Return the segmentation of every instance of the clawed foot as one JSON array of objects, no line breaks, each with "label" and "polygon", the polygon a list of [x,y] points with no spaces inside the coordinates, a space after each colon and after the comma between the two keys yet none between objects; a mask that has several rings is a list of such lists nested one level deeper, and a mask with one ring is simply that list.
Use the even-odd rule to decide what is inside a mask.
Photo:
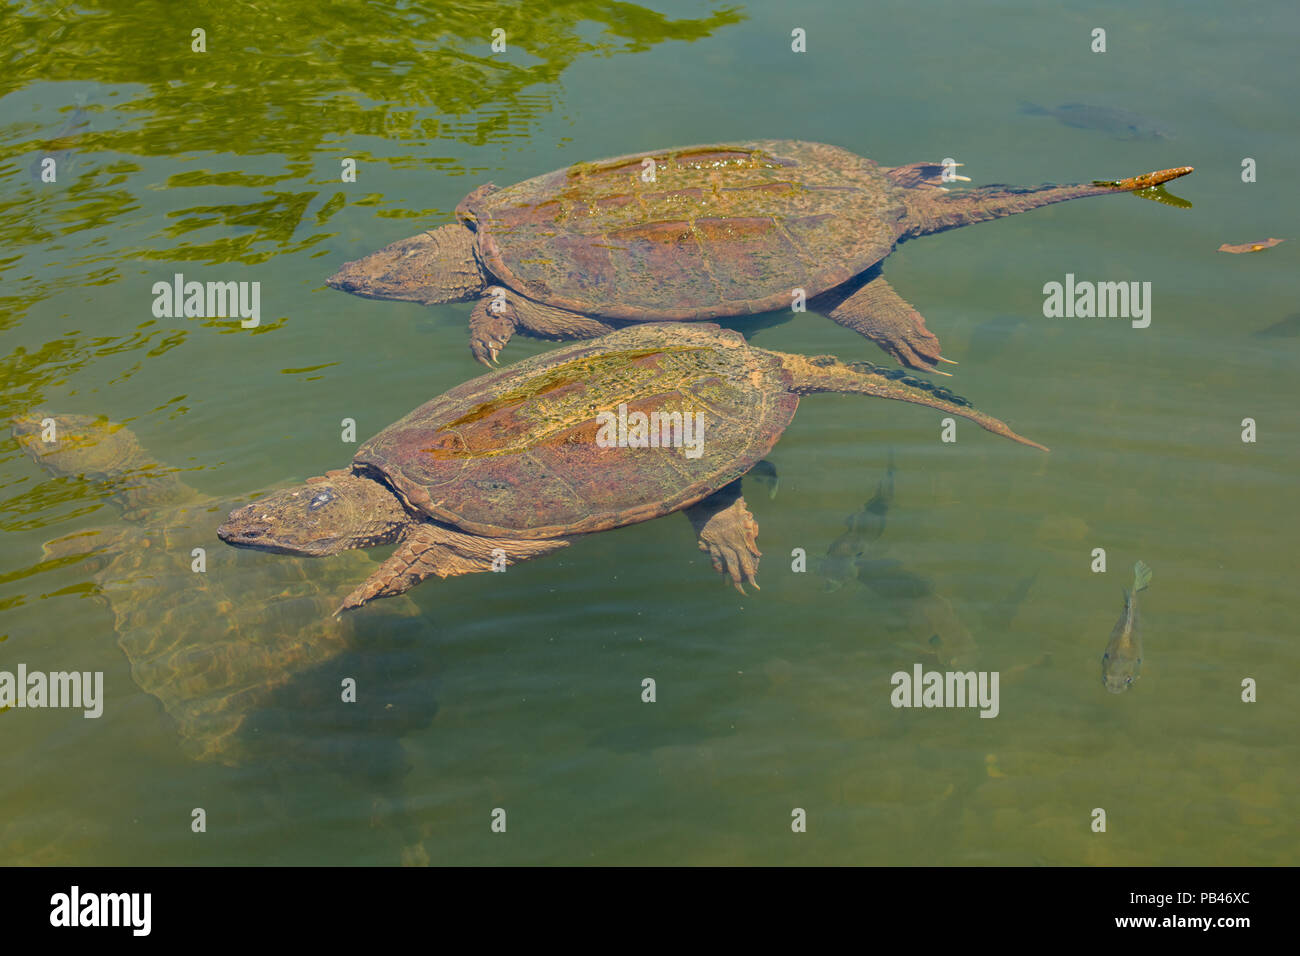
[{"label": "clawed foot", "polygon": [[935,371],[936,363],[949,361],[940,356],[941,347],[938,337],[928,329],[921,314],[897,294],[879,273],[877,266],[864,274],[863,278],[829,293],[818,300],[817,306],[834,321],[870,339],[905,367],[926,371]]},{"label": "clawed foot", "polygon": [[714,514],[699,531],[699,549],[709,553],[714,570],[728,575],[736,589],[744,595],[743,581],[760,590],[756,577],[761,552],[757,548],[758,525],[742,499],[738,499],[728,507]]},{"label": "clawed foot", "polygon": [[888,338],[872,334],[871,338],[885,351],[906,367],[941,374],[949,374],[936,370],[937,362],[954,363],[940,355],[941,346],[938,337],[927,329],[918,315],[916,323],[891,330],[896,333]]},{"label": "clawed foot", "polygon": [[498,361],[498,355],[511,338],[517,327],[517,317],[514,305],[508,297],[506,290],[496,286],[488,288],[473,309],[470,318],[470,349],[476,360],[490,368]]},{"label": "clawed foot", "polygon": [[499,364],[498,357],[501,350],[506,344],[505,340],[496,338],[490,338],[472,337],[470,344],[471,351],[476,360],[490,368],[495,364]]}]

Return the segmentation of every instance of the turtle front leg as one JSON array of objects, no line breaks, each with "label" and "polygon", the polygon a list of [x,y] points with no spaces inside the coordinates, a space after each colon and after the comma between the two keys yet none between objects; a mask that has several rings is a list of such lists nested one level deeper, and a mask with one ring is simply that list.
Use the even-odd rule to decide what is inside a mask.
[{"label": "turtle front leg", "polygon": [[759,589],[756,577],[761,552],[757,548],[758,524],[744,502],[739,481],[735,481],[685,510],[698,536],[699,549],[709,554],[715,571],[729,575],[736,589],[744,595],[743,580]]},{"label": "turtle front leg", "polygon": [[431,523],[423,523],[412,528],[396,551],[364,582],[344,599],[336,614],[359,607],[375,599],[400,595],[431,575],[445,577],[504,569],[508,565],[549,553],[567,546],[567,539],[525,540],[479,537]]},{"label": "turtle front leg", "polygon": [[482,298],[476,302],[469,319],[470,335],[470,349],[476,360],[489,367],[495,362],[500,351],[508,342],[518,327],[516,312],[500,287],[489,287]]},{"label": "turtle front leg", "polygon": [[813,300],[813,307],[841,325],[851,329],[870,339],[906,367],[933,372],[937,362],[952,362],[941,357],[939,339],[926,327],[924,318],[890,286],[881,274],[879,267],[875,267],[861,276],[825,293]]},{"label": "turtle front leg", "polygon": [[489,366],[516,330],[541,338],[558,340],[592,338],[614,331],[615,327],[591,316],[537,302],[501,286],[488,287],[471,314],[471,350],[477,360]]}]

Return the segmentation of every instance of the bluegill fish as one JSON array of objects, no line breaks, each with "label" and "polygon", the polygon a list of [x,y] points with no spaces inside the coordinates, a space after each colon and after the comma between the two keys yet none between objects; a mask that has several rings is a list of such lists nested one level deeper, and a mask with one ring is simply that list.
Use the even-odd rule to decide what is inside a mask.
[{"label": "bluegill fish", "polygon": [[1102,657],[1102,679],[1106,690],[1116,694],[1124,692],[1139,678],[1143,652],[1138,623],[1138,605],[1137,594],[1148,587],[1151,577],[1151,569],[1140,560],[1134,566],[1135,579],[1132,591],[1126,590],[1124,609],[1112,632],[1111,638]]},{"label": "bluegill fish", "polygon": [[1020,110],[1023,114],[1052,116],[1065,125],[1075,128],[1101,130],[1117,138],[1135,140],[1172,139],[1169,132],[1146,118],[1121,109],[1077,103],[1064,104],[1055,108],[1047,108],[1023,101]]},{"label": "bluegill fish", "polygon": [[825,580],[824,590],[828,592],[838,590],[858,576],[860,562],[870,544],[880,537],[884,529],[887,513],[893,500],[895,467],[891,448],[886,473],[871,500],[865,503],[861,511],[848,516],[845,521],[846,529],[830,545],[818,569]]}]

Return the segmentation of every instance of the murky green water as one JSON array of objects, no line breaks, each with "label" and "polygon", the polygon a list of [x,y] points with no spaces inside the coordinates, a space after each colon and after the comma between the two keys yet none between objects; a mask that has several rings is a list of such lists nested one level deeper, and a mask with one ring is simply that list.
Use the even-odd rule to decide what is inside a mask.
[{"label": "murky green water", "polygon": [[[1284,864],[1297,862],[1295,540],[1297,307],[1295,61],[1300,15],[1284,1],[1236,8],[1171,4],[1046,10],[1034,4],[560,4],[196,4],[9,5],[0,16],[0,286],[5,417],[34,410],[102,414],[125,423],[201,496],[184,521],[162,508],[131,530],[104,488],[45,474],[10,442],[0,454],[0,669],[104,671],[105,716],[15,708],[0,714],[0,863],[641,863]],[[1119,197],[1067,204],[905,245],[885,268],[960,363],[952,388],[1054,450],[1046,456],[963,425],[946,445],[932,411],[845,396],[809,397],[771,457],[781,476],[776,498],[749,489],[764,554],[761,592],[741,598],[718,582],[680,515],[600,535],[507,573],[430,582],[331,631],[316,600],[339,600],[382,554],[360,553],[310,564],[299,583],[284,583],[284,557],[226,550],[211,534],[232,500],[347,463],[338,423],[351,416],[362,439],[480,370],[467,352],[467,304],[431,308],[358,299],[323,287],[339,264],[448,218],[462,196],[484,180],[504,185],[568,163],[672,144],[789,136],[836,143],[887,164],[953,156],[977,184],[1091,181],[1188,163],[1198,171],[1175,185],[1192,210]],[[236,764],[192,761],[169,714],[135,681],[124,647],[216,646],[232,634],[254,648],[285,634],[319,635],[320,646],[242,726]],[[889,675],[912,666],[935,632],[979,645],[979,668],[1003,673],[1000,714],[892,708]],[[816,561],[875,490],[893,448],[897,490],[868,580],[825,594]],[[229,319],[154,319],[150,287],[173,276],[262,283],[262,326],[248,331]],[[1152,283],[1153,323],[1042,317],[1042,285],[1065,277]],[[1099,662],[1136,558],[1155,569],[1144,600],[1145,676],[1123,697],[1101,689]],[[132,556],[160,541],[178,558],[132,592],[124,565],[42,557],[41,543],[94,528],[129,529]],[[882,360],[872,344],[813,314],[734,323],[762,347]],[[1131,139],[1018,112],[1021,101],[1128,108],[1174,138]],[[1259,254],[1228,256],[1216,247],[1271,236],[1293,240]],[[105,588],[143,623],[119,640]],[[186,563],[200,544],[213,555],[199,599]],[[28,167],[46,152],[61,158],[57,183],[35,182]],[[553,347],[516,337],[507,360]],[[359,161],[358,182],[338,181],[343,157]],[[1108,29],[1108,53],[1088,51],[1096,26]],[[338,701],[343,678],[357,680],[357,704]],[[207,54],[190,52],[192,28],[207,29]],[[793,548],[811,556],[808,574],[789,570]],[[1089,571],[1092,549],[1105,548],[1110,572]],[[807,30],[808,53],[790,52],[792,28]],[[790,833],[794,807],[808,811],[807,834]],[[1258,182],[1241,182],[1242,158],[1258,161]],[[1243,678],[1258,681],[1258,703],[1241,702]],[[642,678],[656,679],[657,703],[641,703]],[[193,808],[207,811],[207,833],[190,832]],[[1256,420],[1259,441],[1242,443],[1243,418]],[[489,828],[496,807],[509,814],[505,835]],[[1096,807],[1108,812],[1106,834],[1089,828]],[[488,49],[499,26],[509,51]]]}]

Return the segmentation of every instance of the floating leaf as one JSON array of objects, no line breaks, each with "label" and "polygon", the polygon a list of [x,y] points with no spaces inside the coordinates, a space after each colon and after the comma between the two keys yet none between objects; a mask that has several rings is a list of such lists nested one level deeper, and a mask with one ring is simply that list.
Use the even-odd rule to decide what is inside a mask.
[{"label": "floating leaf", "polygon": [[1217,251],[1238,254],[1242,253],[1257,252],[1277,245],[1285,240],[1274,238],[1268,239],[1234,245],[1230,244],[1222,244]]}]

